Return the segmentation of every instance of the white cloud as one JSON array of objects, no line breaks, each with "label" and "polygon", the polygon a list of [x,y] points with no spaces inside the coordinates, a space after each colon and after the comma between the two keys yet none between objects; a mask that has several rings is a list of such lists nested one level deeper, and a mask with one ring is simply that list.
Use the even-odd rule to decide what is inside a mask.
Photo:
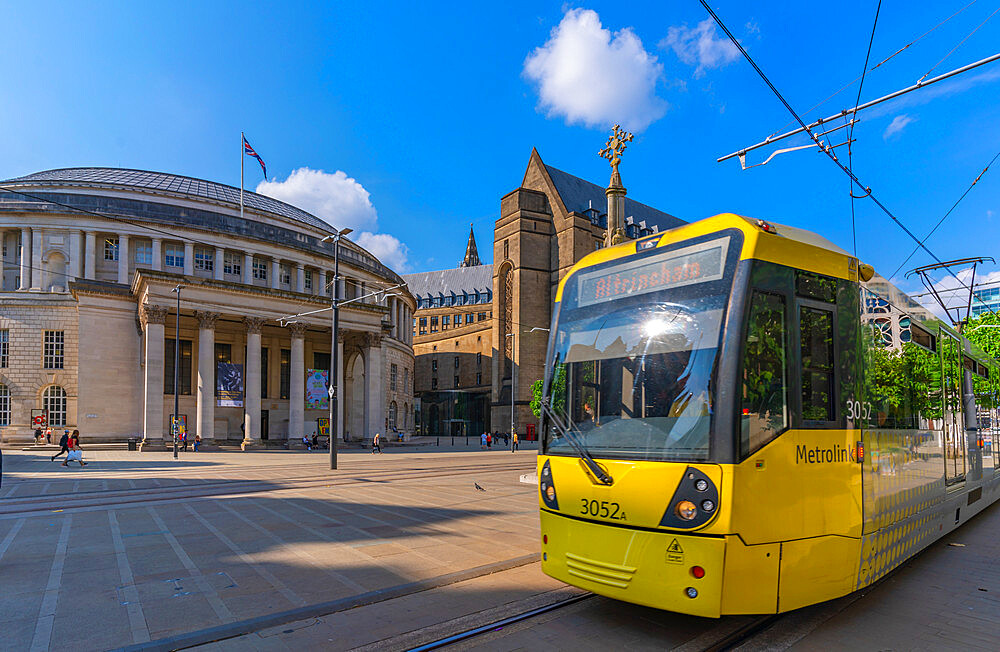
[{"label": "white cloud", "polygon": [[354,240],[361,246],[373,254],[385,265],[398,272],[405,272],[409,270],[408,257],[409,251],[407,246],[395,237],[389,234],[381,233],[373,233],[365,231],[358,234]]},{"label": "white cloud", "polygon": [[888,140],[894,136],[898,135],[907,125],[915,121],[915,118],[910,117],[908,114],[902,114],[896,116],[886,128],[883,134],[883,139]]},{"label": "white cloud", "polygon": [[[720,38],[714,22],[710,18],[702,21],[694,28],[689,28],[686,24],[670,27],[666,37],[658,44],[662,49],[671,48],[681,61],[689,65],[697,65],[693,77],[702,78],[707,70],[720,68],[737,60],[740,55],[738,48],[727,38]],[[747,28],[751,33],[759,33],[757,26],[748,23]]]},{"label": "white cloud", "polygon": [[[974,281],[977,288],[981,285],[1000,281],[1000,271],[995,271],[984,274],[979,270],[974,280],[972,267],[960,270],[956,273],[957,279],[946,272],[939,272],[947,275],[931,286],[936,290],[944,303],[950,310],[952,318],[956,316],[956,308],[960,308],[958,316],[962,318],[966,317],[966,308],[969,296],[968,285]],[[928,291],[920,285],[920,289],[914,289],[911,293],[920,293],[924,296],[917,297],[917,301],[941,318],[945,318],[942,308],[932,294],[922,294]]]},{"label": "white cloud", "polygon": [[332,173],[306,168],[295,169],[285,181],[263,181],[256,187],[256,192],[278,199],[316,215],[337,229],[350,228],[356,230],[377,228],[377,213],[371,201],[369,192],[358,182],[341,171]]},{"label": "white cloud", "polygon": [[377,257],[382,263],[395,270],[402,272],[408,270],[408,247],[393,235],[377,232],[378,216],[368,191],[357,181],[340,170],[333,173],[305,168],[299,168],[291,173],[284,181],[263,181],[256,187],[256,192],[281,200],[315,215],[336,229],[352,228],[355,232],[351,239]]},{"label": "white cloud", "polygon": [[567,124],[582,124],[588,127],[607,127],[617,122],[631,131],[641,131],[664,115],[669,105],[656,94],[656,86],[663,73],[663,67],[656,58],[645,50],[641,41],[631,28],[625,28],[613,33],[603,27],[597,12],[585,9],[573,9],[566,12],[560,24],[552,30],[549,40],[525,59],[523,75],[537,85],[539,97],[538,107],[550,117],[565,117]]}]

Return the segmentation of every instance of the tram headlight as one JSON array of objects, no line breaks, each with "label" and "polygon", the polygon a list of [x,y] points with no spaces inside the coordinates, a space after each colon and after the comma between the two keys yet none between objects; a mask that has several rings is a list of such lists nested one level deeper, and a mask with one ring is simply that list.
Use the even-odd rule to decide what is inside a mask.
[{"label": "tram headlight", "polygon": [[687,597],[693,599],[698,597],[698,592],[696,588],[692,587],[688,587],[684,590]]},{"label": "tram headlight", "polygon": [[546,496],[549,501],[555,501],[555,492],[554,487],[550,484],[545,488]]},{"label": "tram headlight", "polygon": [[715,503],[711,500],[706,499],[701,502],[701,508],[706,512],[710,512],[714,511],[715,507]]},{"label": "tram headlight", "polygon": [[677,503],[675,509],[676,515],[683,520],[688,521],[693,520],[697,514],[697,508],[694,503],[688,500],[682,500]]},{"label": "tram headlight", "polygon": [[700,492],[705,492],[709,486],[707,481],[703,479],[697,479],[694,484],[696,490]]}]

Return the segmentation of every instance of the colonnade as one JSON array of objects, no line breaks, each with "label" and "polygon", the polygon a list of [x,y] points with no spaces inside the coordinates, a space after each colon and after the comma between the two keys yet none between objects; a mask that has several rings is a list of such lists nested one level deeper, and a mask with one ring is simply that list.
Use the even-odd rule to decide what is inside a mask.
[{"label": "colonnade", "polygon": [[[165,415],[164,374],[166,369],[164,338],[169,308],[145,304],[140,309],[140,318],[144,331],[144,440],[155,441],[171,435],[164,429]],[[215,356],[215,332],[220,313],[204,311],[193,311],[198,327],[196,378],[196,411],[194,423],[188,423],[190,436],[200,433],[204,441],[216,439],[215,424],[216,399],[214,377],[217,362]],[[385,406],[385,389],[383,385],[383,342],[381,334],[350,331],[351,342],[364,358],[365,374],[364,387],[354,387],[354,392],[364,392],[364,415],[365,433],[351,433],[355,436],[370,436],[375,432],[384,432]],[[251,444],[259,441],[261,433],[261,380],[263,371],[261,364],[261,332],[267,320],[260,317],[243,317],[241,322],[245,335],[246,349],[244,387],[244,443]],[[285,327],[289,341],[290,358],[289,363],[288,440],[299,440],[306,432],[304,417],[305,405],[305,348],[306,324],[292,323]],[[338,380],[341,390],[337,416],[337,432],[342,439],[345,431],[344,351],[345,339],[343,333],[338,345]],[[229,433],[217,433],[224,437]]]}]

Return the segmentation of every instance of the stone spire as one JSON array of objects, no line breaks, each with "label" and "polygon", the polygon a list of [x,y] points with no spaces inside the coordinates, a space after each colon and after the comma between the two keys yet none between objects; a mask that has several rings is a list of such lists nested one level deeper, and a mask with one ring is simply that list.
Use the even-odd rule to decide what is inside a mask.
[{"label": "stone spire", "polygon": [[634,135],[621,129],[620,125],[615,124],[613,128],[613,132],[607,142],[606,147],[599,152],[600,156],[608,160],[612,168],[612,174],[609,186],[605,191],[608,203],[607,218],[608,227],[605,238],[605,246],[612,246],[618,244],[627,238],[623,227],[624,221],[624,201],[627,191],[622,185],[618,169],[621,159],[621,154],[625,151],[628,142],[632,141]]},{"label": "stone spire", "polygon": [[470,222],[470,230],[466,253],[464,260],[460,263],[459,267],[469,267],[478,266],[482,264],[479,257],[475,240],[473,226]]}]

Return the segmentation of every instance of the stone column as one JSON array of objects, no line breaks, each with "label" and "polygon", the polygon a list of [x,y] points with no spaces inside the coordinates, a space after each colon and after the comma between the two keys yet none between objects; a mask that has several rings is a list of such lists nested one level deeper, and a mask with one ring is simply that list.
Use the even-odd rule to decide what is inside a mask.
[{"label": "stone column", "polygon": [[305,270],[303,264],[296,264],[295,290],[300,293],[302,293],[305,291],[304,285],[305,281]]},{"label": "stone column", "polygon": [[38,228],[31,228],[32,239],[31,254],[31,282],[30,291],[42,291],[42,230]]},{"label": "stone column", "polygon": [[243,322],[246,329],[247,344],[246,363],[244,439],[241,446],[245,450],[246,446],[257,443],[261,435],[261,330],[266,321],[263,317],[244,317]]},{"label": "stone column", "polygon": [[162,271],[163,266],[162,243],[162,238],[153,237],[152,240],[151,268],[155,271]]},{"label": "stone column", "polygon": [[253,285],[253,255],[249,253],[244,253],[243,278],[243,283],[249,285]]},{"label": "stone column", "polygon": [[343,441],[345,436],[344,423],[345,398],[344,373],[345,366],[344,347],[344,335],[341,333],[338,339],[338,367],[336,371],[337,375],[338,399],[336,418],[338,438]]},{"label": "stone column", "polygon": [[329,296],[329,292],[327,289],[327,273],[325,269],[319,270],[318,285],[314,289],[316,294],[323,296]]},{"label": "stone column", "polygon": [[214,254],[214,280],[224,280],[224,248],[220,247],[216,247]]},{"label": "stone column", "polygon": [[195,311],[194,315],[199,324],[198,360],[197,375],[197,402],[196,433],[200,434],[204,442],[214,440],[215,374],[216,364],[214,346],[214,328],[220,313]]},{"label": "stone column", "polygon": [[20,254],[20,281],[18,289],[24,291],[30,289],[31,277],[31,232],[30,228],[25,227],[21,229],[20,242],[21,251]]},{"label": "stone column", "polygon": [[82,252],[81,241],[81,232],[74,229],[69,232],[70,266],[70,272],[71,280],[78,280],[82,275],[82,263],[81,256]]},{"label": "stone column", "polygon": [[118,284],[129,284],[130,279],[128,271],[129,269],[129,236],[126,234],[118,234]]},{"label": "stone column", "polygon": [[97,235],[95,231],[86,231],[85,236],[84,265],[84,274],[86,279],[91,280],[96,280],[96,257]]},{"label": "stone column", "polygon": [[290,382],[289,401],[289,417],[288,438],[292,441],[300,441],[304,432],[304,383],[305,379],[304,364],[304,337],[307,325],[299,323],[293,323],[288,326],[291,336]]},{"label": "stone column", "polygon": [[272,258],[271,271],[270,287],[273,289],[278,289],[280,285],[280,261],[276,258]]},{"label": "stone column", "polygon": [[194,244],[191,242],[185,242],[184,249],[184,274],[191,277],[194,273]]},{"label": "stone column", "polygon": [[376,432],[385,435],[385,409],[384,390],[382,380],[382,338],[380,334],[370,333],[367,336],[366,358],[367,409],[366,420],[367,431],[364,436],[371,439]]},{"label": "stone column", "polygon": [[143,444],[164,440],[164,371],[165,367],[164,326],[168,313],[167,307],[143,304],[140,311],[140,320],[144,328],[145,340]]}]

